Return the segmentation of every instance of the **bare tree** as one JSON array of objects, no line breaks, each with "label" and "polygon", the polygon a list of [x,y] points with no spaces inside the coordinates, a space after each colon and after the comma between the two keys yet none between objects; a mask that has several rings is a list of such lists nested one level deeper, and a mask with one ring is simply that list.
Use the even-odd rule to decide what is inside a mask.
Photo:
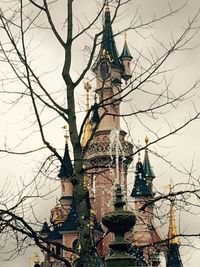
[{"label": "bare tree", "polygon": [[[4,197],[1,202],[0,215],[0,232],[4,237],[3,248],[9,237],[14,237],[16,241],[14,252],[18,253],[26,244],[35,244],[55,258],[62,261],[66,266],[71,266],[69,260],[55,253],[48,248],[50,244],[57,245],[41,236],[38,230],[41,225],[34,214],[36,223],[31,224],[31,220],[27,220],[32,199],[47,197],[49,192],[41,193],[43,182],[38,183],[38,177],[42,174],[55,178],[55,172],[58,164],[65,164],[57,146],[53,145],[52,138],[48,132],[53,127],[58,124],[68,125],[70,141],[72,147],[73,173],[71,180],[77,204],[78,216],[80,227],[79,238],[81,249],[73,249],[62,246],[62,250],[71,251],[79,256],[85,264],[84,266],[95,266],[96,249],[89,224],[91,219],[87,192],[84,185],[84,174],[94,171],[90,168],[85,169],[85,154],[90,143],[101,122],[105,116],[123,117],[125,121],[130,117],[134,117],[149,131],[153,132],[155,138],[145,146],[135,149],[132,156],[140,151],[177,133],[199,118],[200,112],[198,105],[194,105],[194,111],[185,121],[174,126],[170,122],[166,122],[169,129],[160,135],[143,123],[142,115],[144,115],[152,119],[169,113],[169,109],[175,109],[178,104],[192,97],[199,85],[198,79],[188,89],[176,93],[170,86],[170,82],[167,78],[167,74],[174,70],[167,69],[167,62],[175,53],[191,49],[196,37],[199,31],[199,11],[195,14],[178,36],[172,36],[169,43],[165,43],[153,37],[155,44],[159,48],[157,52],[153,47],[147,55],[138,49],[133,68],[133,77],[124,84],[121,91],[117,91],[111,96],[102,99],[88,110],[79,127],[79,111],[83,111],[81,100],[75,101],[84,80],[91,76],[89,72],[96,61],[102,42],[102,33],[101,20],[105,7],[109,3],[112,9],[111,24],[115,26],[115,21],[122,20],[129,7],[133,7],[134,1],[128,0],[106,1],[100,3],[91,1],[94,7],[89,18],[81,15],[78,9],[81,1],[34,1],[18,1],[12,0],[7,3],[3,2],[0,16],[1,34],[0,47],[2,68],[1,81],[1,92],[2,100],[13,110],[23,106],[25,110],[24,120],[31,123],[24,125],[32,130],[26,132],[18,144],[10,148],[6,140],[0,152],[7,155],[28,155],[43,151],[47,156],[33,179],[28,183],[24,183],[18,194],[18,199],[5,194],[3,188],[2,193]],[[160,16],[147,20],[142,20],[136,11],[114,37],[126,32],[134,33],[144,40],[149,40],[145,33],[157,24],[172,17],[185,8],[186,3],[175,8],[170,5],[168,11]],[[142,93],[142,97],[148,97],[150,101],[146,106],[132,102],[129,111],[125,111],[120,114],[108,113],[107,107],[120,101],[124,102],[129,98],[134,99],[138,92]],[[43,45],[40,37],[44,32],[50,41],[55,43],[62,66],[52,70],[48,68],[48,56],[54,61],[58,60],[56,55],[49,55],[49,50],[44,52],[46,59],[43,58]],[[180,202],[189,203],[191,199],[184,196],[189,194],[199,198],[199,178],[194,177],[192,173],[186,171],[189,177],[188,182],[190,188],[186,191],[177,191],[174,195],[181,196]],[[99,112],[99,122],[94,125],[91,135],[83,150],[81,142],[86,124],[93,112]],[[84,54],[85,58],[80,70],[77,66],[78,59],[75,53]],[[153,202],[169,198],[171,194],[162,194],[153,200]],[[58,20],[54,13],[57,6],[61,14],[66,13],[64,17]],[[153,203],[147,202],[141,209],[141,211]],[[151,90],[147,87],[152,84],[157,89]],[[42,60],[37,61],[35,57],[36,53]],[[46,83],[53,78],[57,82]],[[33,143],[34,138],[38,139],[38,144]],[[168,162],[172,167],[177,168],[172,163]],[[28,149],[23,149],[28,144]],[[167,162],[165,156],[163,160]]]}]

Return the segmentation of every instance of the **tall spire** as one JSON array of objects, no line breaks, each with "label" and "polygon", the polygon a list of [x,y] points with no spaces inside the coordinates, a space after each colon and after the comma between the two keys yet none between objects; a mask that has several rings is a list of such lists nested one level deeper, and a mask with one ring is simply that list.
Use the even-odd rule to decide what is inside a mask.
[{"label": "tall spire", "polygon": [[[177,232],[175,217],[174,210],[173,205],[174,207],[174,202],[172,198],[170,196],[170,216],[169,220],[168,241],[167,263],[167,267],[183,267],[182,261],[180,255],[179,249],[180,243],[180,239],[178,236],[178,230]],[[171,195],[172,191],[172,186],[170,183],[170,190],[169,192]]]},{"label": "tall spire", "polygon": [[[91,135],[92,128],[91,123],[89,119],[89,116],[86,121],[84,130],[83,135],[82,142],[82,146],[85,147]],[[84,88],[86,91],[86,115],[88,112],[90,107],[89,98],[89,93],[91,89],[91,86],[89,82],[86,82],[84,86]]]},{"label": "tall spire", "polygon": [[[143,163],[144,173],[146,177],[154,179],[152,178],[155,178],[155,176],[151,166],[148,154],[148,148],[146,147],[145,150],[145,154]],[[149,142],[149,140],[147,136],[146,135],[145,140],[146,146],[147,146]]]},{"label": "tall spire", "polygon": [[97,59],[97,63],[101,58],[107,58],[110,62],[111,66],[116,67],[120,69],[123,69],[122,65],[120,61],[118,52],[116,46],[113,34],[111,17],[110,14],[110,9],[108,4],[106,4],[104,16],[103,33],[100,51],[99,55]]}]

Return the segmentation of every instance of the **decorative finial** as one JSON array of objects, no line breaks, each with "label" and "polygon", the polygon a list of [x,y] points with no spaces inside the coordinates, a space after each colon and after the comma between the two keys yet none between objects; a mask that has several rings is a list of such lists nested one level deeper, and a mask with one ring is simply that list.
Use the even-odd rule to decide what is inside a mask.
[{"label": "decorative finial", "polygon": [[146,146],[149,142],[149,139],[147,135],[145,138],[145,140]]},{"label": "decorative finial", "polygon": [[95,91],[94,98],[94,102],[97,103],[97,93]]},{"label": "decorative finial", "polygon": [[140,150],[141,146],[139,139],[138,142],[137,149],[139,150],[138,153],[138,162],[142,161],[141,160],[141,154]]},{"label": "decorative finial", "polygon": [[127,40],[127,32],[125,32],[125,43]]},{"label": "decorative finial", "polygon": [[110,11],[110,9],[108,1],[106,1],[105,10],[106,11]]},{"label": "decorative finial", "polygon": [[86,111],[90,110],[89,109],[89,93],[91,89],[91,86],[88,80],[84,85],[84,89],[86,90]]},{"label": "decorative finial", "polygon": [[[87,120],[86,120],[84,129],[83,134],[82,141],[81,143],[83,147],[85,147],[87,143],[90,138],[92,129],[90,119],[89,121],[89,117],[87,117]],[[84,89],[86,90],[86,114],[87,114],[90,108],[89,97],[89,93],[91,89],[91,86],[88,80],[84,85]]]},{"label": "decorative finial", "polygon": [[66,145],[67,144],[68,144],[69,135],[68,134],[68,127],[69,126],[65,125],[61,128],[63,128],[65,133],[64,136]]},{"label": "decorative finial", "polygon": [[39,264],[40,260],[39,255],[37,252],[34,253],[35,255],[33,259],[35,264]]}]

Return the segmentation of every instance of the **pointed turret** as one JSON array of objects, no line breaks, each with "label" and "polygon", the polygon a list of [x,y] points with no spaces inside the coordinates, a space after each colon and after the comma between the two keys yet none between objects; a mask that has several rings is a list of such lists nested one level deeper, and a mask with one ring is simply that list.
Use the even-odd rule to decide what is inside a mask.
[{"label": "pointed turret", "polygon": [[122,62],[124,69],[122,76],[122,77],[125,81],[129,80],[132,76],[130,67],[130,63],[133,57],[132,57],[128,47],[126,34],[125,33],[125,38],[123,50],[121,55],[120,58]]},{"label": "pointed turret", "polygon": [[[176,225],[174,210],[173,205],[174,207],[174,202],[172,198],[170,198],[171,203],[170,204],[170,216],[169,220],[168,241],[167,263],[166,267],[183,267],[183,266],[179,250],[180,243],[181,244]],[[170,183],[170,194],[172,191],[172,187]]]},{"label": "pointed turret", "polygon": [[[88,141],[90,138],[92,130],[92,126],[89,118],[89,116],[86,120],[84,129],[83,134],[82,140],[81,144],[82,142],[82,147],[85,147],[86,146]],[[91,89],[91,86],[89,82],[86,82],[84,86],[84,88],[86,91],[86,116],[88,112],[90,107],[89,98],[89,93]]]},{"label": "pointed turret", "polygon": [[[59,178],[64,179],[71,178],[73,175],[73,169],[69,153],[68,142],[68,137],[66,133],[65,138],[66,139],[65,150],[64,155],[61,166],[58,176]],[[65,125],[63,128],[66,129]]]},{"label": "pointed turret", "polygon": [[[73,190],[73,186],[71,180],[71,179],[73,176],[73,168],[71,160],[69,153],[68,140],[68,136],[66,132],[65,134],[65,140],[66,140],[64,156],[62,162],[59,174],[58,175],[58,176],[61,180],[61,197],[59,201],[60,201],[61,206],[65,209],[64,216],[65,216],[72,202]],[[66,130],[66,126],[62,127]]]},{"label": "pointed turret", "polygon": [[[152,167],[150,163],[148,152],[149,152],[147,146],[145,149],[145,154],[143,164],[144,174],[146,178],[146,180],[152,195],[154,194],[153,191],[153,187],[152,182],[153,184],[153,179],[155,178],[154,171],[153,173]],[[146,147],[148,144],[149,140],[147,136],[145,138]]]},{"label": "pointed turret", "polygon": [[[154,179],[155,177],[154,173],[151,166],[148,154],[148,148],[146,148],[145,151],[144,161],[143,164],[144,172],[146,177]],[[146,147],[148,144],[149,140],[147,136],[145,138]]]}]

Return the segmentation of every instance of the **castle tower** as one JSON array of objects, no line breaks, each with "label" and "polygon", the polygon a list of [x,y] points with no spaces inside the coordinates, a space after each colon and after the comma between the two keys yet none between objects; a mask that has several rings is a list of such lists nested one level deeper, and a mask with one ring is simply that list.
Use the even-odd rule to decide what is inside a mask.
[{"label": "castle tower", "polygon": [[[60,203],[63,208],[65,209],[66,213],[67,213],[71,205],[73,196],[73,188],[70,177],[71,179],[73,175],[73,169],[69,153],[68,141],[68,137],[66,132],[65,136],[65,140],[66,140],[65,144],[65,148],[64,155],[62,161],[61,167],[58,176],[59,179],[60,177],[61,185],[61,197],[59,200]],[[66,127],[63,128],[66,129]]]},{"label": "castle tower", "polygon": [[[99,100],[94,104],[100,118],[100,122],[95,125],[93,123],[94,131],[92,140],[89,142],[88,147],[85,153],[85,159],[93,173],[91,179],[94,189],[95,194],[94,205],[95,214],[98,222],[101,222],[101,219],[105,213],[111,210],[113,197],[114,188],[116,183],[121,183],[125,191],[127,186],[126,179],[128,166],[132,160],[133,146],[128,142],[125,139],[126,132],[120,129],[120,117],[121,87],[124,70],[124,66],[119,56],[113,35],[110,11],[109,7],[107,5],[104,16],[103,34],[100,51],[93,66],[93,70],[96,80],[96,87],[95,94]],[[107,245],[113,237],[107,236],[101,244],[99,250],[102,255],[108,254]],[[112,138],[115,139],[112,150],[110,144]],[[118,142],[118,150],[116,149],[115,142]],[[113,133],[113,137],[111,137],[111,133]]]},{"label": "castle tower", "polygon": [[[142,164],[140,157],[140,152],[139,155],[138,162],[136,163],[135,180],[133,188],[131,195],[134,198],[136,215],[136,224],[133,233],[128,237],[132,239],[132,243],[134,244],[136,257],[138,264],[144,264],[138,266],[159,266],[160,261],[158,256],[161,248],[160,245],[154,244],[162,240],[161,239],[154,225],[153,218],[154,220],[154,205],[149,205],[144,209],[142,209],[143,205],[150,201],[154,199],[154,193],[152,189],[152,181],[155,177],[150,163],[148,154],[148,150],[146,147],[145,152],[144,162]],[[145,138],[146,145],[148,144],[148,140],[149,139]],[[152,244],[152,246],[148,245]]]},{"label": "castle tower", "polygon": [[[174,201],[171,196],[170,201],[170,216],[169,220],[168,239],[168,247],[166,263],[166,267],[183,267],[182,261],[180,256],[179,247],[181,243],[180,240],[176,226],[176,223],[174,211]],[[172,187],[170,184],[170,195],[172,192]]]},{"label": "castle tower", "polygon": [[[65,137],[66,141],[64,155],[62,159],[62,164],[58,176],[60,178],[61,186],[61,198],[57,202],[55,207],[51,209],[50,220],[50,228],[47,223],[48,222],[44,222],[42,229],[40,232],[43,238],[44,238],[57,244],[53,245],[50,245],[49,249],[58,255],[61,255],[65,257],[70,259],[73,253],[65,251],[62,251],[60,244],[64,245],[72,248],[77,243],[78,233],[78,218],[76,210],[76,204],[75,199],[73,193],[73,186],[71,180],[73,176],[73,169],[69,153],[68,142],[67,143],[68,138],[66,133]],[[42,266],[47,267],[51,265],[52,267],[56,267],[60,266],[58,261],[57,261],[47,253],[44,251],[44,261]]]}]

